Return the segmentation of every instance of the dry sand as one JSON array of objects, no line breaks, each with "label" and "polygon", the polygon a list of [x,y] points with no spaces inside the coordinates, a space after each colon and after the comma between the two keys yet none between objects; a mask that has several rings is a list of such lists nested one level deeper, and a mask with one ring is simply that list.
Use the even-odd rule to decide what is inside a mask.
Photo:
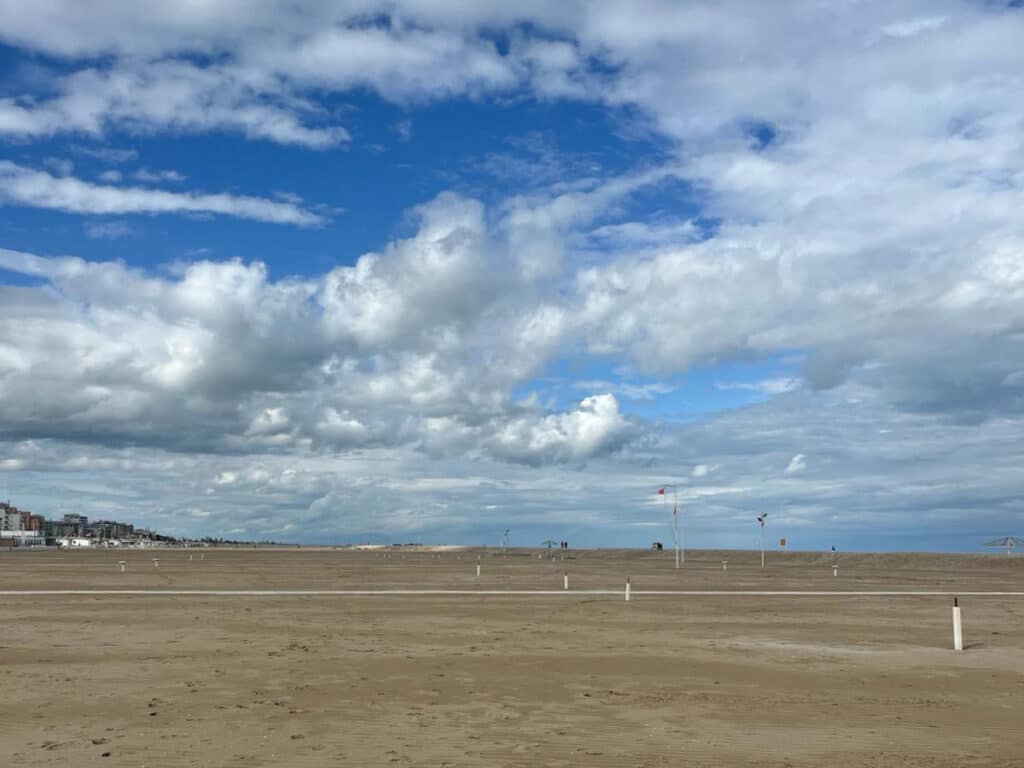
[{"label": "dry sand", "polygon": [[200,551],[35,553],[0,553],[0,589],[333,589],[366,588],[561,589],[564,569],[574,589],[621,589],[628,573],[637,592],[628,604],[621,595],[449,596],[0,596],[1,764],[15,766],[755,766],[1024,766],[1024,597],[963,597],[967,651],[952,652],[949,597],[844,597],[650,596],[647,589],[728,589],[1024,591],[1024,560],[993,556],[841,555],[839,576],[833,579],[829,555],[773,554],[763,572],[756,553],[692,552],[682,572],[672,569],[672,553],[586,551],[553,563],[521,550],[504,557],[484,554],[481,579],[474,576],[477,551],[405,554],[371,551],[215,550]]}]

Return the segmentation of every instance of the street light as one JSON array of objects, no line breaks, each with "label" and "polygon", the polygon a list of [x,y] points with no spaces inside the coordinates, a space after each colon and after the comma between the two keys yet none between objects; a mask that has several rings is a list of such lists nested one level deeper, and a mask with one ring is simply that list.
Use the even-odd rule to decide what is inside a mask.
[{"label": "street light", "polygon": [[665,487],[672,487],[674,500],[673,511],[673,525],[675,556],[675,567],[679,570],[681,562],[685,562],[685,551],[681,552],[678,510],[677,491],[677,487],[675,483],[669,483],[659,489],[658,493],[664,497],[667,506],[667,498],[665,495]]},{"label": "street light", "polygon": [[762,513],[756,518],[761,527],[761,567],[764,568],[765,564],[765,522],[768,513]]}]

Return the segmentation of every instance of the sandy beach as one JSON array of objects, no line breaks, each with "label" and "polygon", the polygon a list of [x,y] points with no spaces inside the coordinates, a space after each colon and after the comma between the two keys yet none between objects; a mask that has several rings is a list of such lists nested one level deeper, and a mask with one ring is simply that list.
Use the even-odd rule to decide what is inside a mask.
[{"label": "sandy beach", "polygon": [[[12,552],[1,553],[0,678],[5,704],[0,750],[11,766],[405,766],[953,766],[1024,765],[1024,596],[970,594],[1024,591],[1024,561],[991,555],[838,555],[835,577],[830,554],[772,553],[763,572],[754,552],[691,552],[678,572],[669,552],[583,551],[553,562],[536,549],[510,552],[308,549]],[[951,593],[962,594],[966,651],[952,651]],[[456,590],[460,594],[283,594],[290,590]],[[817,592],[810,595],[653,595],[659,590]],[[139,594],[45,595],[11,591],[64,590],[137,590]],[[627,575],[634,595],[627,603],[622,592]],[[180,594],[196,590],[263,594]],[[840,592],[923,592],[881,596]],[[509,590],[550,594],[489,594]]]}]

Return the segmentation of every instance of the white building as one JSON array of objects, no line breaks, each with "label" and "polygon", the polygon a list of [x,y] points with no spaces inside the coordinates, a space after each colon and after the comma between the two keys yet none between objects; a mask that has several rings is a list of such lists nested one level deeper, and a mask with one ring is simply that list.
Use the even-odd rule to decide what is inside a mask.
[{"label": "white building", "polygon": [[22,531],[22,526],[21,513],[16,509],[5,508],[0,510],[0,531]]},{"label": "white building", "polygon": [[93,545],[93,541],[89,538],[75,537],[67,537],[63,538],[58,538],[56,541],[57,545],[62,548],[88,548]]}]

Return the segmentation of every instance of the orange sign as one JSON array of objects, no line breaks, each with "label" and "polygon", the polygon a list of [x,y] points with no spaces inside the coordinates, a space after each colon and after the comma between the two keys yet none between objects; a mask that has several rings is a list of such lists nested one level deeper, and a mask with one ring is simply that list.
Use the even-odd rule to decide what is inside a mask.
[{"label": "orange sign", "polygon": [[784,538],[780,538],[780,543],[779,541],[780,546],[785,547],[786,545],[786,539]]}]

